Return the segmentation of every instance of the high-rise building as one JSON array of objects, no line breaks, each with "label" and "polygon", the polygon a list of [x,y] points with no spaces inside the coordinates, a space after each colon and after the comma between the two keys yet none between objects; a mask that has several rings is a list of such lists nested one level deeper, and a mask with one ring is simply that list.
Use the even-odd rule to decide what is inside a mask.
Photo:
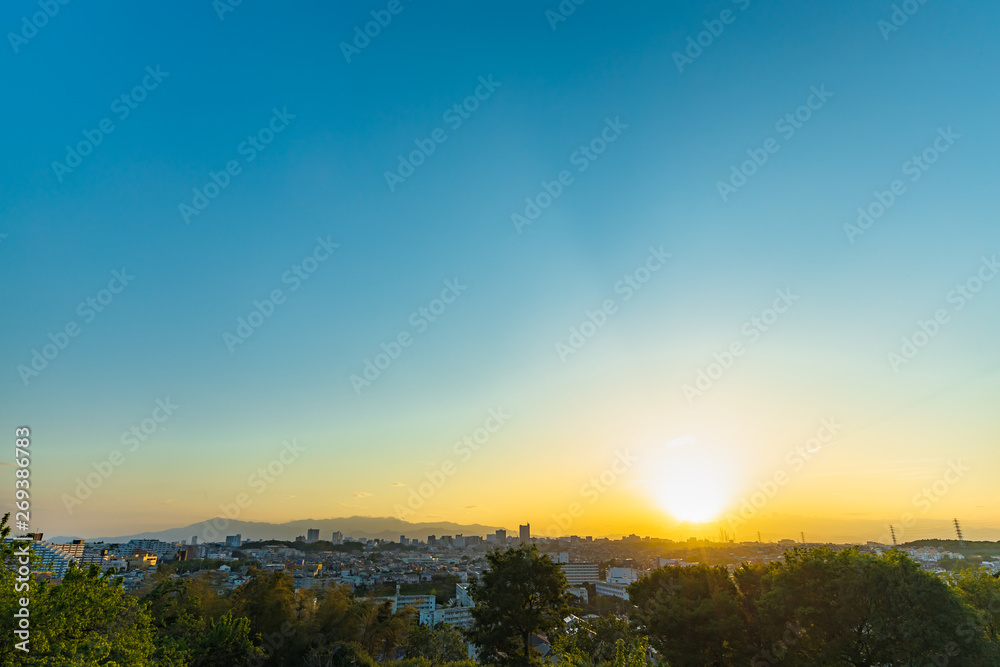
[{"label": "high-rise building", "polygon": [[519,537],[522,544],[530,544],[530,523],[528,524],[519,526]]},{"label": "high-rise building", "polygon": [[344,540],[344,534],[340,531],[333,531],[332,536],[332,540],[331,540],[334,545],[338,545],[342,544]]},{"label": "high-rise building", "polygon": [[399,543],[404,546],[407,545],[407,541],[405,535],[400,535]]},{"label": "high-rise building", "polygon": [[319,541],[319,529],[307,529],[307,539],[306,541],[311,543]]},{"label": "high-rise building", "polygon": [[437,539],[435,535],[428,535],[427,540],[428,547],[429,546],[435,546],[437,542]]},{"label": "high-rise building", "polygon": [[495,533],[495,538],[498,545],[503,546],[506,544],[507,535],[507,531],[504,529],[498,529]]},{"label": "high-rise building", "polygon": [[235,535],[225,537],[225,547],[237,547],[241,546],[242,542],[242,537],[240,533]]},{"label": "high-rise building", "polygon": [[192,536],[191,541],[191,545],[197,545],[198,543],[198,537],[196,536]]}]

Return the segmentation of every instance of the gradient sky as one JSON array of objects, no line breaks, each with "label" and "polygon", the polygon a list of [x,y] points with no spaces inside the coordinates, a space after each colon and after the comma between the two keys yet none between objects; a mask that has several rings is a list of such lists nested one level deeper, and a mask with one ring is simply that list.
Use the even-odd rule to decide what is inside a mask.
[{"label": "gradient sky", "polygon": [[[999,252],[997,131],[1000,6],[986,1],[923,4],[898,30],[886,31],[892,2],[585,3],[552,27],[558,3],[410,2],[349,63],[340,47],[388,3],[243,3],[224,15],[204,0],[159,8],[133,3],[69,3],[27,40],[0,46],[4,126],[0,267],[1,431],[9,435],[0,485],[13,490],[13,428],[32,427],[32,528],[49,534],[110,535],[172,527],[207,519],[244,491],[253,499],[239,518],[264,522],[355,515],[394,516],[431,473],[453,464],[444,484],[406,519],[531,525],[540,535],[579,502],[563,533],[717,536],[717,525],[679,525],[677,488],[725,517],[781,471],[788,477],[735,536],[889,539],[882,527],[912,513],[906,538],[950,535],[945,521],[961,517],[969,537],[1000,539],[999,373],[1000,280],[989,282],[959,310],[952,292]],[[178,209],[233,159],[242,170],[188,225]],[[232,353],[223,338],[276,288],[287,299]],[[534,223],[517,230],[511,218],[565,169],[574,179]],[[949,319],[909,363],[894,369],[887,356],[940,309]],[[618,308],[580,350],[562,360],[556,346],[609,298]],[[448,138],[392,192],[384,174],[440,127]],[[724,202],[717,185],[771,137],[781,148]],[[844,228],[898,178],[907,190],[852,244]],[[371,385],[356,392],[350,379],[403,331],[413,340]],[[737,340],[746,350],[702,395],[689,401],[683,389]],[[115,127],[70,174],[52,167],[106,117]],[[167,398],[179,407],[133,452],[120,439]],[[297,290],[283,276],[315,250],[318,236],[340,246]],[[453,447],[500,408],[511,417],[468,460]],[[628,125],[583,172],[571,156],[605,129],[607,118]],[[648,260],[650,246],[672,255],[630,299],[614,287]],[[19,372],[70,321],[81,329],[36,377]],[[451,280],[468,286],[425,331],[411,321]],[[295,116],[250,163],[238,147],[285,109]],[[124,269],[135,278],[91,321],[77,309]],[[772,304],[781,289],[799,299],[753,342],[743,327]],[[70,512],[65,499],[117,449],[125,460]],[[443,114],[476,91],[481,76],[500,84],[455,130]],[[262,490],[251,477],[293,439],[305,450]],[[114,103],[158,66],[168,75],[124,119]],[[775,125],[823,87],[833,95],[788,138]],[[948,129],[958,137],[914,183],[903,169]],[[729,24],[680,72],[674,57],[725,11]],[[825,418],[838,422],[837,439],[799,466],[794,452],[819,432]],[[12,1],[2,12],[3,33],[19,33],[38,4]],[[943,480],[951,461],[969,469]],[[619,451],[636,459],[612,468]]]}]

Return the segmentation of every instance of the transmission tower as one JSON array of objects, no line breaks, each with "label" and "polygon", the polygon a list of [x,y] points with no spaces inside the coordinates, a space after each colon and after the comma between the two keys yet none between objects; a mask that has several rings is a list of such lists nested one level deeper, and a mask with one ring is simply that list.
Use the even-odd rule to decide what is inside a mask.
[{"label": "transmission tower", "polygon": [[804,532],[801,532],[800,535],[802,544],[805,544]]},{"label": "transmission tower", "polygon": [[956,517],[953,521],[959,543],[960,546],[965,546],[963,535],[960,526],[959,520]]},{"label": "transmission tower", "polygon": [[897,540],[895,535],[894,528],[891,524],[889,527],[892,538],[892,542],[894,547],[898,546],[897,545]]}]

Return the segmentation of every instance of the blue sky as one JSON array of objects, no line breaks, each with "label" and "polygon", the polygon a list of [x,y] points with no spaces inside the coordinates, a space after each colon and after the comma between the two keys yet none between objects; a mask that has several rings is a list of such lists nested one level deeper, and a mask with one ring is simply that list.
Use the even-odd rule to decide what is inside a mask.
[{"label": "blue sky", "polygon": [[[845,419],[849,448],[818,466],[828,487],[800,478],[776,501],[773,511],[839,518],[843,501],[871,484],[857,469],[884,470],[889,487],[866,519],[876,521],[910,507],[914,484],[893,472],[915,466],[929,480],[948,456],[961,454],[995,471],[998,280],[957,312],[946,296],[1000,249],[996,220],[997,7],[987,2],[925,4],[894,32],[881,29],[893,3],[605,3],[589,0],[552,28],[557,3],[400,3],[401,10],[348,63],[341,46],[388,3],[278,5],[247,0],[222,17],[209,1],[162,8],[123,3],[63,5],[28,41],[1,49],[6,124],[0,248],[4,429],[27,423],[39,434],[33,473],[36,512],[47,531],[107,534],[210,517],[288,437],[309,444],[309,455],[281,476],[244,518],[270,520],[353,514],[388,515],[411,487],[499,404],[516,416],[422,511],[425,517],[516,525],[523,513],[555,513],[616,449],[691,437],[720,443],[721,458],[747,461],[735,488],[752,487],[829,413]],[[682,390],[786,287],[802,298],[694,403]],[[579,531],[633,532],[617,518],[632,507],[640,525],[667,533],[677,518],[648,504],[639,478],[615,486],[580,520]],[[62,498],[167,396],[182,406],[70,515]],[[983,472],[949,494],[947,509],[995,527],[996,479]],[[621,307],[580,351],[563,361],[554,347],[609,297]],[[894,371],[886,357],[942,307],[952,318],[912,361]],[[898,178],[907,191],[852,245],[843,228]],[[286,301],[232,353],[222,337],[276,288]],[[575,178],[537,220],[518,232],[510,218],[565,169]],[[725,202],[716,185],[771,137],[781,148]],[[645,262],[649,247],[663,247],[672,259],[627,303],[613,286]],[[72,319],[82,329],[44,370],[24,382],[18,369]],[[414,341],[360,394],[349,379],[403,331]],[[234,159],[241,171],[188,225],[178,209]],[[392,192],[384,175],[439,127],[448,137]],[[52,166],[107,117],[115,129],[61,181]],[[416,332],[409,318],[456,279],[468,287],[424,332]],[[317,237],[340,246],[295,292],[281,278],[317,247]],[[76,312],[123,268],[136,277],[91,323]],[[949,127],[959,137],[915,183],[901,169]],[[574,152],[600,135],[608,118],[625,128],[582,173],[571,161]],[[787,139],[774,126],[823,86],[833,94]],[[251,163],[238,146],[269,124],[275,109],[294,116]],[[480,87],[480,77],[500,83],[455,129],[443,115]],[[724,12],[728,23],[681,72],[674,57]],[[148,67],[167,73],[123,119],[111,104],[147,78]],[[19,32],[38,4],[18,1],[3,11],[3,33]],[[540,506],[505,499],[513,482],[545,487]]]}]

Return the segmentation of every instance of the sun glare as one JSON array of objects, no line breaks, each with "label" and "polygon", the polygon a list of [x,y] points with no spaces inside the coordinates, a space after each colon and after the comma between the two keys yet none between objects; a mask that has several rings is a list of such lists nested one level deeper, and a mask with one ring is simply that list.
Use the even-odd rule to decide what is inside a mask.
[{"label": "sun glare", "polygon": [[683,438],[669,443],[665,448],[662,461],[653,482],[653,491],[660,506],[677,520],[695,523],[702,523],[716,519],[725,507],[728,500],[730,484],[727,464],[720,454],[699,445],[693,438]]}]

